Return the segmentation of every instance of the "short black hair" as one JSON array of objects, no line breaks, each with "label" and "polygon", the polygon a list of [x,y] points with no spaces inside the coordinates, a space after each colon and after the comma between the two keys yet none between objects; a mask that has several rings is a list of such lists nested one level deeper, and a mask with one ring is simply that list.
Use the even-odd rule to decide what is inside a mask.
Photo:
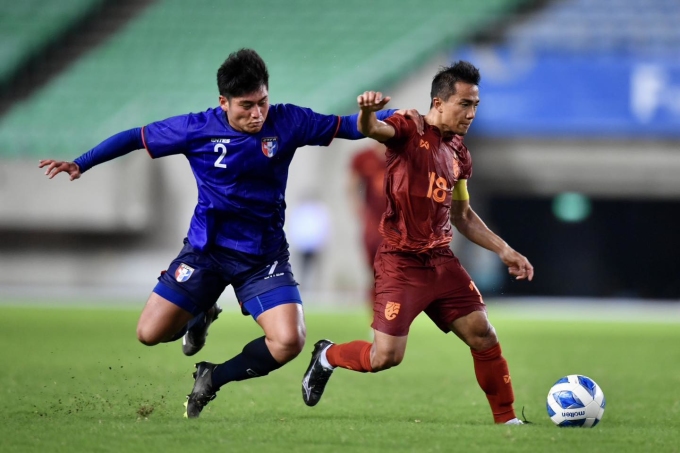
[{"label": "short black hair", "polygon": [[450,66],[444,67],[437,73],[433,79],[430,94],[432,108],[432,100],[436,97],[445,101],[456,93],[455,83],[459,81],[473,85],[478,85],[481,79],[480,70],[468,62],[460,60],[454,63]]},{"label": "short black hair", "polygon": [[243,48],[235,52],[231,53],[217,71],[217,82],[219,93],[229,99],[255,92],[264,86],[268,89],[268,82],[269,74],[265,63],[261,57],[252,49]]}]

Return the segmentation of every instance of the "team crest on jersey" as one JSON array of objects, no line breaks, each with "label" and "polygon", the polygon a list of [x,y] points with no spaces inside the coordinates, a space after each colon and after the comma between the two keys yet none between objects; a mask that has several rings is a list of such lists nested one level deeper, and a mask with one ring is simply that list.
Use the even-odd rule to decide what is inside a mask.
[{"label": "team crest on jersey", "polygon": [[399,312],[401,304],[396,302],[387,302],[384,312],[387,320],[391,320],[395,319]]},{"label": "team crest on jersey", "polygon": [[269,158],[273,157],[278,150],[278,146],[277,137],[266,137],[261,139],[261,146],[263,154]]},{"label": "team crest on jersey", "polygon": [[182,262],[175,272],[175,277],[177,281],[181,283],[186,281],[190,278],[194,271],[194,268],[191,267],[183,263]]}]

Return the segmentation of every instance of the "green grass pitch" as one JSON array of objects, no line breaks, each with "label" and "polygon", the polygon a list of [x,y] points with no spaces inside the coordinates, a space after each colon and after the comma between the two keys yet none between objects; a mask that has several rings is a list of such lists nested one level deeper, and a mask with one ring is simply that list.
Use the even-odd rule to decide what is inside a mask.
[{"label": "green grass pitch", "polygon": [[[255,323],[235,312],[226,312],[213,326],[205,349],[192,359],[182,356],[180,343],[145,348],[134,339],[138,309],[0,307],[0,386],[3,410],[0,419],[0,452],[133,452],[210,451],[249,452],[480,452],[573,452],[680,452],[680,330],[677,323],[591,322],[522,320],[504,315],[503,309],[489,308],[510,366],[516,395],[516,407],[534,424],[510,427],[493,425],[487,402],[475,379],[469,350],[453,335],[444,336],[421,316],[413,326],[404,363],[397,368],[371,376],[338,369],[333,376],[319,405],[308,409],[301,400],[300,382],[314,341],[326,337],[339,342],[368,337],[368,319],[366,313],[307,313],[308,342],[300,357],[268,377],[230,384],[224,387],[198,420],[183,419],[183,402],[192,385],[193,363],[201,360],[222,361],[236,354],[246,342],[261,334]],[[582,373],[596,380],[608,398],[603,421],[594,429],[558,429],[546,416],[545,400],[548,389],[561,375]]]}]

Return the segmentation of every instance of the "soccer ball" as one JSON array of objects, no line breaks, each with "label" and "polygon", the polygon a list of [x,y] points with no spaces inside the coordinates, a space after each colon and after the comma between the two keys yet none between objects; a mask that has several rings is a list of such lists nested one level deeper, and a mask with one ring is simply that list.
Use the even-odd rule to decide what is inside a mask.
[{"label": "soccer ball", "polygon": [[551,388],[547,397],[547,412],[551,420],[559,427],[593,427],[598,424],[602,417],[605,407],[605,398],[601,389],[594,380],[582,375],[571,375],[560,378]]}]

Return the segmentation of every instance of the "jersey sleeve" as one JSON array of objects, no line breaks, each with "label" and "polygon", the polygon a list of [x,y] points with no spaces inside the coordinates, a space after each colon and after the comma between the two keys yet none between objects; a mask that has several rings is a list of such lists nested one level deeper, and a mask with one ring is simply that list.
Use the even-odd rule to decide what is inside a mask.
[{"label": "jersey sleeve", "polygon": [[[367,138],[360,132],[359,132],[357,123],[359,114],[357,113],[347,116],[340,116],[340,125],[336,134],[337,138],[352,140],[357,140]],[[394,114],[398,110],[392,109],[388,110],[381,110],[375,113],[377,118],[382,121]]]},{"label": "jersey sleeve", "polygon": [[319,114],[308,108],[299,107],[291,104],[284,104],[280,106],[292,130],[296,143],[297,147],[310,145],[317,146],[328,146],[335,136],[338,130],[340,123],[340,118],[335,115],[327,115]]},{"label": "jersey sleeve", "polygon": [[176,154],[181,154],[187,151],[187,140],[189,115],[182,115],[169,118],[161,121],[150,123],[142,128],[142,137],[144,146],[152,158],[156,158]]},{"label": "jersey sleeve", "polygon": [[122,156],[130,152],[144,147],[141,136],[141,128],[134,128],[114,135],[105,140],[84,154],[73,160],[78,166],[81,173],[83,173],[95,166],[100,164]]},{"label": "jersey sleeve", "polygon": [[469,180],[471,178],[472,174],[472,165],[470,161],[470,164],[466,166],[462,169],[462,172],[460,178],[461,179]]},{"label": "jersey sleeve", "polygon": [[384,142],[387,147],[396,152],[401,152],[405,150],[405,146],[416,133],[416,126],[414,122],[401,115],[393,115],[383,121],[394,128],[395,134],[393,137]]},{"label": "jersey sleeve", "polygon": [[461,174],[459,179],[465,179],[467,180],[471,178],[472,174],[472,168],[473,166],[471,154],[464,144],[464,158],[461,167]]}]

